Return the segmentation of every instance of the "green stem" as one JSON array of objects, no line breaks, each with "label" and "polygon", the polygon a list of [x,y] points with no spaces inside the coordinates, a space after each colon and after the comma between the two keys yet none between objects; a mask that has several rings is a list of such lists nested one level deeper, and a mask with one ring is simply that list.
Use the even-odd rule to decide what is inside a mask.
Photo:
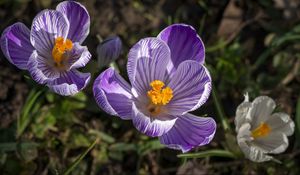
[{"label": "green stem", "polygon": [[114,61],[113,63],[112,61],[109,65],[109,67],[112,67],[116,72],[120,73],[120,70],[117,63]]},{"label": "green stem", "polygon": [[212,157],[212,156],[217,157],[224,157],[235,158],[236,156],[231,152],[224,150],[207,150],[209,151],[204,151],[196,153],[181,154],[177,155],[177,157],[182,158],[197,158]]},{"label": "green stem", "polygon": [[98,140],[97,138],[88,148],[88,149],[75,160],[76,161],[72,163],[69,167],[63,174],[63,175],[67,175],[71,173],[74,169],[87,154],[96,144],[97,144]]},{"label": "green stem", "polygon": [[207,47],[205,50],[206,53],[211,53],[221,49],[228,45],[230,42],[221,40],[221,42],[220,40],[218,44],[217,42],[217,44],[210,47]]},{"label": "green stem", "polygon": [[217,93],[215,89],[216,88],[212,88],[212,94],[214,103],[217,110],[218,117],[220,118],[223,128],[226,131],[230,131],[230,127],[224,113],[223,107],[222,109]]},{"label": "green stem", "polygon": [[20,115],[17,120],[17,138],[19,138],[25,130],[29,124],[31,120],[32,114],[35,111],[32,111],[37,104],[37,100],[44,91],[44,89],[39,90],[34,88],[30,92],[23,107]]}]

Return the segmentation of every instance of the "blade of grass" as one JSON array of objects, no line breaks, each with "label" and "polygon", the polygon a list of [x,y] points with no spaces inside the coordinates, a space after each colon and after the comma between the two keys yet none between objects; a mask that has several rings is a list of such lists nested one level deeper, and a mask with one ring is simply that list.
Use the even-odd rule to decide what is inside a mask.
[{"label": "blade of grass", "polygon": [[216,108],[218,116],[221,121],[223,128],[226,131],[230,131],[230,127],[224,113],[224,111],[222,107],[216,91],[215,88],[212,88],[212,93],[214,104]]},{"label": "blade of grass", "polygon": [[224,150],[207,150],[209,151],[204,151],[196,153],[180,154],[176,156],[179,158],[197,158],[214,157],[222,157],[235,158],[235,155],[232,153],[228,151]]},{"label": "blade of grass", "polygon": [[270,48],[266,49],[257,59],[255,63],[254,63],[252,67],[251,65],[251,70],[253,71],[255,70],[263,64],[271,54],[273,49],[271,46]]},{"label": "blade of grass", "polygon": [[18,151],[16,150],[20,149],[25,149],[34,147],[38,147],[38,144],[34,142],[23,142],[19,143],[15,142],[8,142],[4,143],[0,143],[0,152]]},{"label": "blade of grass", "polygon": [[152,140],[150,141],[149,141],[139,146],[137,152],[138,150],[138,154],[141,156],[144,156],[151,151],[156,150],[162,149],[166,147],[165,146],[161,144],[159,140]]},{"label": "blade of grass", "polygon": [[217,44],[214,45],[206,48],[205,51],[207,53],[211,53],[221,49],[227,46],[225,45],[228,45],[228,42],[227,42],[222,39],[220,39]]},{"label": "blade of grass", "polygon": [[98,142],[99,139],[97,138],[86,150],[86,151],[81,154],[67,169],[63,174],[63,175],[67,175],[71,173],[74,169],[80,162],[91,150]]},{"label": "blade of grass", "polygon": [[150,152],[150,151],[157,150],[165,148],[165,146],[161,144],[158,140],[150,140],[149,142],[145,143],[142,144],[138,146],[137,152],[139,156],[138,155],[138,159],[136,169],[136,173],[137,175],[140,174],[139,172],[141,164],[142,161],[144,156]]},{"label": "blade of grass", "polygon": [[257,69],[271,56],[272,52],[273,52],[280,48],[281,46],[286,44],[290,42],[294,42],[300,40],[300,36],[299,34],[300,30],[300,25],[296,25],[290,32],[288,32],[281,36],[273,40],[271,44],[258,58],[251,68],[252,72],[253,71]]},{"label": "blade of grass", "polygon": [[42,94],[43,90],[37,91],[39,90],[33,89],[32,89],[29,94],[23,107],[20,115],[17,121],[17,138],[22,134],[28,125],[31,119],[30,114],[35,107],[36,102],[39,96]]},{"label": "blade of grass", "polygon": [[102,140],[100,141],[103,141],[109,143],[113,143],[115,142],[115,138],[114,138],[106,133],[96,130],[92,129],[91,128],[88,132],[88,133],[93,134],[94,134]]}]

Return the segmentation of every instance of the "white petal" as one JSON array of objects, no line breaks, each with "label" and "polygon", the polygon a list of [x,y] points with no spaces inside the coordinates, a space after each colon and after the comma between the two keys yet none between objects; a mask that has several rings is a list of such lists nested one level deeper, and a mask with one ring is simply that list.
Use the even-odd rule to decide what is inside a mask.
[{"label": "white petal", "polygon": [[295,125],[293,121],[288,114],[284,113],[274,113],[266,122],[271,128],[274,132],[278,132],[286,134],[288,136],[292,135],[294,132]]},{"label": "white petal", "polygon": [[249,123],[244,123],[240,128],[238,132],[237,138],[238,144],[244,154],[246,158],[250,159],[252,161],[257,162],[261,162],[270,160],[273,158],[270,156],[265,154],[264,150],[261,149],[253,145],[252,140],[253,142],[253,138],[251,136],[250,127],[251,127]]},{"label": "white petal", "polygon": [[240,104],[237,108],[236,112],[235,121],[234,120],[235,124],[237,133],[238,131],[243,124],[247,122],[251,122],[250,121],[246,119],[246,117],[249,111],[252,106],[253,105],[249,102],[245,101],[244,102]]},{"label": "white petal", "polygon": [[245,97],[244,102],[249,102],[249,95],[247,91],[244,95],[244,99]]},{"label": "white petal", "polygon": [[260,149],[254,146],[250,146],[249,154],[245,156],[250,160],[256,162],[263,162],[272,160],[273,158],[272,156],[268,155],[265,153]]},{"label": "white petal", "polygon": [[249,123],[245,123],[242,125],[241,126],[238,131],[237,138],[238,143],[240,139],[242,140],[249,141],[253,140],[253,137],[252,139],[250,129],[251,127]]},{"label": "white petal", "polygon": [[276,154],[284,152],[287,149],[288,145],[289,145],[287,136],[285,134],[276,132],[271,132],[268,136],[259,138],[256,138],[253,142],[255,145],[263,150],[267,153],[272,153]]},{"label": "white petal", "polygon": [[265,96],[259,96],[261,97],[257,97],[252,103],[251,114],[250,116],[252,120],[251,125],[252,128],[256,128],[262,123],[260,122],[265,122],[271,115],[272,111],[275,109],[276,105],[274,101],[274,100],[269,97]]}]

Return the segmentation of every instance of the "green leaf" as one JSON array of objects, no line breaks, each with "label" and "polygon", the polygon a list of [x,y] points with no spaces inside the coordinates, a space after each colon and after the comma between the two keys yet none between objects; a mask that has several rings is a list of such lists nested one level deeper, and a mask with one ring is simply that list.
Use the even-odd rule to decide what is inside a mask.
[{"label": "green leaf", "polygon": [[68,142],[70,143],[69,147],[72,148],[84,147],[88,147],[91,142],[90,141],[87,136],[87,135],[77,131],[72,131],[71,140]]},{"label": "green leaf", "polygon": [[121,143],[117,143],[112,145],[108,148],[112,151],[129,151],[136,150],[136,146],[135,144]]},{"label": "green leaf", "polygon": [[209,151],[204,151],[196,153],[192,153],[182,154],[177,155],[177,157],[182,158],[197,158],[214,157],[222,157],[235,158],[236,156],[231,152],[224,150],[207,150]]},{"label": "green leaf", "polygon": [[267,59],[271,55],[274,50],[279,48],[287,43],[292,42],[298,42],[300,39],[300,34],[299,36],[300,30],[300,25],[296,25],[291,31],[284,34],[280,36],[274,38],[271,43],[271,46],[262,53],[256,60],[251,69],[254,70],[258,69]]},{"label": "green leaf", "polygon": [[223,128],[226,131],[230,131],[230,129],[231,129],[229,125],[226,116],[225,118],[225,114],[220,102],[220,101],[218,97],[217,92],[214,87],[213,89],[212,87],[212,93],[213,99],[217,112],[218,115],[217,115],[221,121]]},{"label": "green leaf", "polygon": [[108,154],[110,158],[120,161],[122,161],[124,157],[123,152],[121,151],[110,151]]},{"label": "green leaf", "polygon": [[225,139],[226,145],[226,149],[238,156],[243,156],[243,154],[240,149],[237,143],[236,136],[235,134],[227,133],[225,133]]},{"label": "green leaf", "polygon": [[98,136],[101,140],[102,141],[109,143],[113,143],[115,142],[115,138],[114,138],[111,136],[103,132],[97,130],[91,129],[89,131],[90,134],[94,134],[97,135],[97,138]]},{"label": "green leaf", "polygon": [[20,116],[18,117],[17,124],[17,137],[19,137],[24,131],[30,122],[32,118],[33,114],[34,114],[39,110],[41,103],[41,101],[38,101],[38,97],[42,94],[43,90],[40,90],[32,89],[29,94],[23,107]]},{"label": "green leaf", "polygon": [[15,142],[8,142],[6,143],[0,143],[0,152],[6,152],[13,151],[22,150],[34,148],[38,147],[38,144],[34,142],[23,142],[19,143]]},{"label": "green leaf", "polygon": [[40,110],[38,115],[40,116],[34,118],[34,122],[32,123],[31,128],[32,132],[34,133],[37,138],[44,138],[45,134],[50,130],[56,130],[55,126],[56,122],[56,117],[51,113],[51,109],[44,108]]},{"label": "green leaf", "polygon": [[161,144],[159,140],[151,140],[147,142],[142,144],[138,147],[138,154],[142,156],[145,155],[151,151],[156,150],[162,149],[166,147],[165,146]]},{"label": "green leaf", "polygon": [[86,151],[81,154],[75,161],[75,162],[72,163],[63,174],[63,175],[67,175],[71,173],[74,169],[75,168],[76,168],[81,161],[91,150],[98,142],[98,139],[96,139],[86,150]]}]

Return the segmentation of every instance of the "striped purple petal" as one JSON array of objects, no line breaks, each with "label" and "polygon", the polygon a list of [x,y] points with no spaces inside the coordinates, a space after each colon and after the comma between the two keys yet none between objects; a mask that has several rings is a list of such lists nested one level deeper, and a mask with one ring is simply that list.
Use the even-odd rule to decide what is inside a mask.
[{"label": "striped purple petal", "polygon": [[50,63],[46,62],[49,60],[41,55],[38,55],[38,52],[35,50],[28,61],[28,70],[34,80],[40,84],[45,84],[48,79],[54,79],[59,78],[60,74],[60,72],[56,70],[55,69],[53,66],[50,66]]},{"label": "striped purple petal", "polygon": [[209,143],[213,139],[216,129],[216,124],[214,120],[212,118],[208,117],[198,117],[188,113],[186,114],[178,117],[175,124],[170,131],[159,137],[161,143],[172,149],[180,149],[183,151],[181,152],[186,152],[190,150],[195,147],[205,145]]},{"label": "striped purple petal", "polygon": [[114,37],[109,37],[102,42],[97,46],[97,50],[98,60],[99,67],[107,66],[108,65],[112,62],[116,60],[118,58],[122,51],[122,43],[121,39],[117,36],[112,36]]},{"label": "striped purple petal", "polygon": [[182,115],[188,112],[196,109],[206,102],[210,94],[211,88],[211,78],[208,71],[204,66],[197,62],[192,60],[188,60],[180,64],[174,75],[170,81],[168,85],[173,91],[173,97],[170,102],[166,105],[167,113],[175,115]]},{"label": "striped purple petal", "polygon": [[73,48],[69,56],[68,63],[67,67],[69,67],[69,71],[71,69],[84,67],[90,60],[91,59],[91,55],[86,46],[82,46],[78,43],[74,43],[76,44],[73,44]]},{"label": "striped purple petal", "polygon": [[68,96],[73,95],[77,93],[86,87],[86,86],[90,80],[90,73],[82,73],[76,70],[70,70],[72,71],[65,72],[61,72],[60,77],[54,80],[50,79],[47,80],[47,85],[50,89],[56,93],[64,96]]},{"label": "striped purple petal", "polygon": [[[161,136],[162,135],[168,132],[174,125],[177,119],[176,117],[170,116],[166,119],[165,120],[161,120],[160,117],[151,118],[148,116],[147,116],[138,109],[134,103],[133,102],[132,109],[133,113],[132,120],[135,127],[141,132],[151,137]],[[166,118],[166,116],[163,117]]]},{"label": "striped purple petal", "polygon": [[30,30],[22,23],[18,22],[6,28],[1,37],[1,47],[2,51],[9,62],[10,62],[16,66],[20,69],[27,70],[27,63],[34,49],[30,42]]},{"label": "striped purple petal", "polygon": [[169,47],[171,51],[171,59],[173,63],[175,70],[183,61],[190,60],[194,60],[200,63],[201,64],[203,64],[205,60],[205,50],[204,45],[201,39],[198,35],[195,29],[191,26],[184,24],[174,24],[169,26],[162,31],[160,33],[157,37],[161,39],[166,42]]},{"label": "striped purple petal", "polygon": [[167,45],[162,41],[156,38],[146,38],[141,40],[131,48],[128,57],[127,69],[129,78],[134,89],[138,95],[144,95],[148,91],[150,87],[150,83],[154,80],[160,80],[166,82],[168,78],[167,75],[167,66],[169,62],[170,58],[170,51]]},{"label": "striped purple petal", "polygon": [[44,10],[41,12],[34,18],[31,29],[31,35],[30,37],[31,43],[35,48],[38,52],[38,53],[44,57],[50,57],[51,55],[54,44],[55,38],[60,37],[66,38],[68,33],[69,27],[69,23],[65,15],[64,16],[61,12],[54,10]]},{"label": "striped purple petal", "polygon": [[132,101],[131,88],[129,84],[116,72],[111,67],[100,74],[97,78],[94,83],[93,88],[94,97],[97,103],[103,110],[111,115],[119,116],[120,118],[125,119],[131,119],[132,113]]},{"label": "striped purple petal", "polygon": [[90,25],[90,17],[85,7],[79,3],[74,1],[66,1],[59,3],[56,9],[56,10],[61,12],[62,13],[67,17],[70,24],[70,27],[67,38],[72,40],[72,42],[79,42],[80,44],[85,40],[89,33]]}]

